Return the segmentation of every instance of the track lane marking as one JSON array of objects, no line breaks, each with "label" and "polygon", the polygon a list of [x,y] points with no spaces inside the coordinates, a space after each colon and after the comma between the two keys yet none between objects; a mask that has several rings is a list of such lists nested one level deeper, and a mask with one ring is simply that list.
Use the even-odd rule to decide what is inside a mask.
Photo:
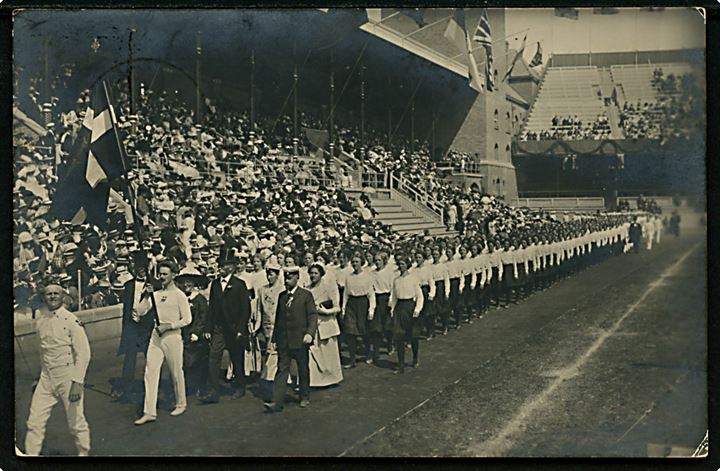
[{"label": "track lane marking", "polygon": [[[550,397],[561,384],[575,375],[562,375],[557,378],[540,393],[530,400],[526,401],[515,416],[497,433],[490,439],[468,447],[467,451],[474,456],[501,456],[511,449],[514,444],[513,438],[517,433],[522,431],[528,422],[531,415],[537,410],[546,406]],[[603,344],[607,339],[617,331],[624,320],[637,309],[644,300],[667,278],[675,273],[680,266],[701,243],[697,243],[688,250],[672,265],[668,268],[655,280],[651,283],[646,290],[609,329],[603,331],[588,349],[573,364],[561,369],[568,372],[579,372],[589,359]]]}]

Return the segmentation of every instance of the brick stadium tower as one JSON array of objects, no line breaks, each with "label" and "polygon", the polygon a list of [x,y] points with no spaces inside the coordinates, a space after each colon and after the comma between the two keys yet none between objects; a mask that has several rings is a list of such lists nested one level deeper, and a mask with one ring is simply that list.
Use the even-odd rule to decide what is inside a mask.
[{"label": "brick stadium tower", "polygon": [[[477,93],[461,124],[453,132],[450,149],[470,155],[470,161],[463,171],[454,173],[453,178],[469,186],[476,182],[487,193],[503,197],[507,201],[514,201],[517,197],[517,185],[515,171],[511,158],[512,118],[515,112],[512,107],[516,101],[528,105],[502,78],[512,58],[508,52],[505,27],[505,11],[501,9],[487,9],[492,38],[493,73],[495,85],[492,91],[488,90],[485,74],[487,56],[484,48],[471,40],[483,9],[465,9],[465,23],[470,34],[472,53],[481,75],[483,91]],[[360,28],[374,35],[460,75],[470,78],[468,53],[460,52],[447,37],[448,23],[452,22],[452,9],[440,9],[426,12],[419,30],[405,10],[382,9],[373,23],[372,19]]]}]

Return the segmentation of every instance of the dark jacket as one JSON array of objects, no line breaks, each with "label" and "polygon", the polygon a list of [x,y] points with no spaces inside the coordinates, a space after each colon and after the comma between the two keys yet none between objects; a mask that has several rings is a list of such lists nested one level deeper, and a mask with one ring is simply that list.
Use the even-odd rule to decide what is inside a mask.
[{"label": "dark jacket", "polygon": [[629,230],[629,237],[630,241],[636,243],[642,240],[642,227],[639,223],[635,222],[630,225]]},{"label": "dark jacket", "polygon": [[272,341],[277,344],[278,349],[299,349],[303,344],[303,337],[307,334],[314,338],[317,328],[318,317],[313,296],[311,292],[305,289],[297,287],[294,293],[292,302],[288,309],[287,304],[289,295],[287,291],[284,291],[279,295]]},{"label": "dark jacket", "polygon": [[182,336],[185,343],[190,343],[190,338],[191,334],[195,334],[199,339],[203,340],[203,334],[211,332],[207,327],[208,305],[206,298],[201,294],[197,294],[190,302],[192,318],[191,324],[182,328]]},{"label": "dark jacket", "polygon": [[[206,299],[202,294],[197,294],[190,302],[191,307],[192,323],[181,330],[184,343],[183,355],[184,369],[193,368],[198,365],[204,363],[206,366],[208,360],[209,342],[205,339],[203,334],[209,331],[207,327],[208,304]],[[195,342],[191,342],[190,338],[193,333],[199,338]]]},{"label": "dark jacket", "polygon": [[212,282],[210,290],[209,309],[207,321],[208,332],[212,332],[216,328],[221,328],[227,335],[240,333],[247,339],[249,335],[248,328],[251,307],[250,302],[250,294],[244,281],[233,274],[224,292],[222,289],[221,280],[217,279]]},{"label": "dark jacket", "polygon": [[[154,325],[155,314],[151,312],[140,318],[139,322],[135,322],[132,318],[132,310],[135,293],[135,279],[126,282],[121,300],[123,305],[122,330],[118,355],[129,353],[134,354],[141,352],[145,353],[147,349]],[[149,279],[146,283],[150,283]]]}]

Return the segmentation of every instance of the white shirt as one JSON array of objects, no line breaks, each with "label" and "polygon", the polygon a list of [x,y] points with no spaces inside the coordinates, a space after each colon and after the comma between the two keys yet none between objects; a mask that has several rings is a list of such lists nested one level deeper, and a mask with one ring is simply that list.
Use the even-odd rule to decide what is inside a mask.
[{"label": "white shirt", "polygon": [[376,294],[388,294],[392,291],[393,281],[398,275],[400,273],[388,265],[387,265],[379,270],[374,270],[371,272],[374,278],[374,282],[373,287]]},{"label": "white shirt", "polygon": [[[188,325],[192,322],[192,316],[189,302],[186,295],[172,283],[168,288],[153,293],[157,313],[158,323],[165,323],[170,324],[170,329],[179,332],[179,329]],[[152,302],[149,298],[145,298],[140,305],[139,312],[141,316],[147,314],[152,308]]]},{"label": "white shirt", "polygon": [[353,272],[348,275],[345,281],[345,289],[343,295],[344,299],[343,306],[347,306],[347,303],[350,296],[367,296],[369,301],[369,315],[374,315],[376,304],[375,293],[373,288],[374,278],[371,273],[367,271],[364,271],[359,274]]},{"label": "white shirt", "polygon": [[414,313],[416,314],[422,311],[424,303],[424,298],[417,278],[407,272],[405,275],[400,275],[394,280],[389,303],[390,308],[393,310],[398,300],[413,299],[415,302],[415,306]]},{"label": "white shirt", "polygon": [[221,287],[223,292],[225,291],[226,287],[230,280],[233,275],[232,273],[226,277],[222,278],[221,279]]},{"label": "white shirt", "polygon": [[62,382],[69,375],[73,381],[83,384],[91,356],[90,346],[85,331],[77,317],[63,306],[54,311],[41,310],[36,323],[37,327],[37,332],[40,342],[42,373],[52,379],[56,378]]}]

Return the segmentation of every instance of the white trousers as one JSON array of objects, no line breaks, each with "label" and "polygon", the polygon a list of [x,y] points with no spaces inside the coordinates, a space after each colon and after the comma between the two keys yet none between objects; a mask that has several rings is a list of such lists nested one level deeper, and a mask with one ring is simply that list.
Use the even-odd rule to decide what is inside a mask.
[{"label": "white trousers", "polygon": [[173,383],[176,402],[176,407],[183,408],[187,406],[183,365],[183,344],[181,335],[179,330],[166,332],[161,338],[154,329],[153,331],[146,356],[146,364],[144,376],[145,392],[144,411],[146,415],[157,417],[157,400],[161,369],[164,361],[166,360]]},{"label": "white trousers", "polygon": [[75,442],[79,455],[87,455],[90,448],[90,432],[88,424],[85,418],[83,409],[84,393],[77,402],[69,402],[69,395],[72,382],[70,369],[68,373],[52,378],[44,372],[41,375],[40,380],[34,392],[31,403],[29,417],[27,423],[27,432],[25,440],[26,455],[36,456],[40,454],[45,436],[46,426],[53,408],[58,402],[62,402],[65,412],[70,433],[74,436]]}]

